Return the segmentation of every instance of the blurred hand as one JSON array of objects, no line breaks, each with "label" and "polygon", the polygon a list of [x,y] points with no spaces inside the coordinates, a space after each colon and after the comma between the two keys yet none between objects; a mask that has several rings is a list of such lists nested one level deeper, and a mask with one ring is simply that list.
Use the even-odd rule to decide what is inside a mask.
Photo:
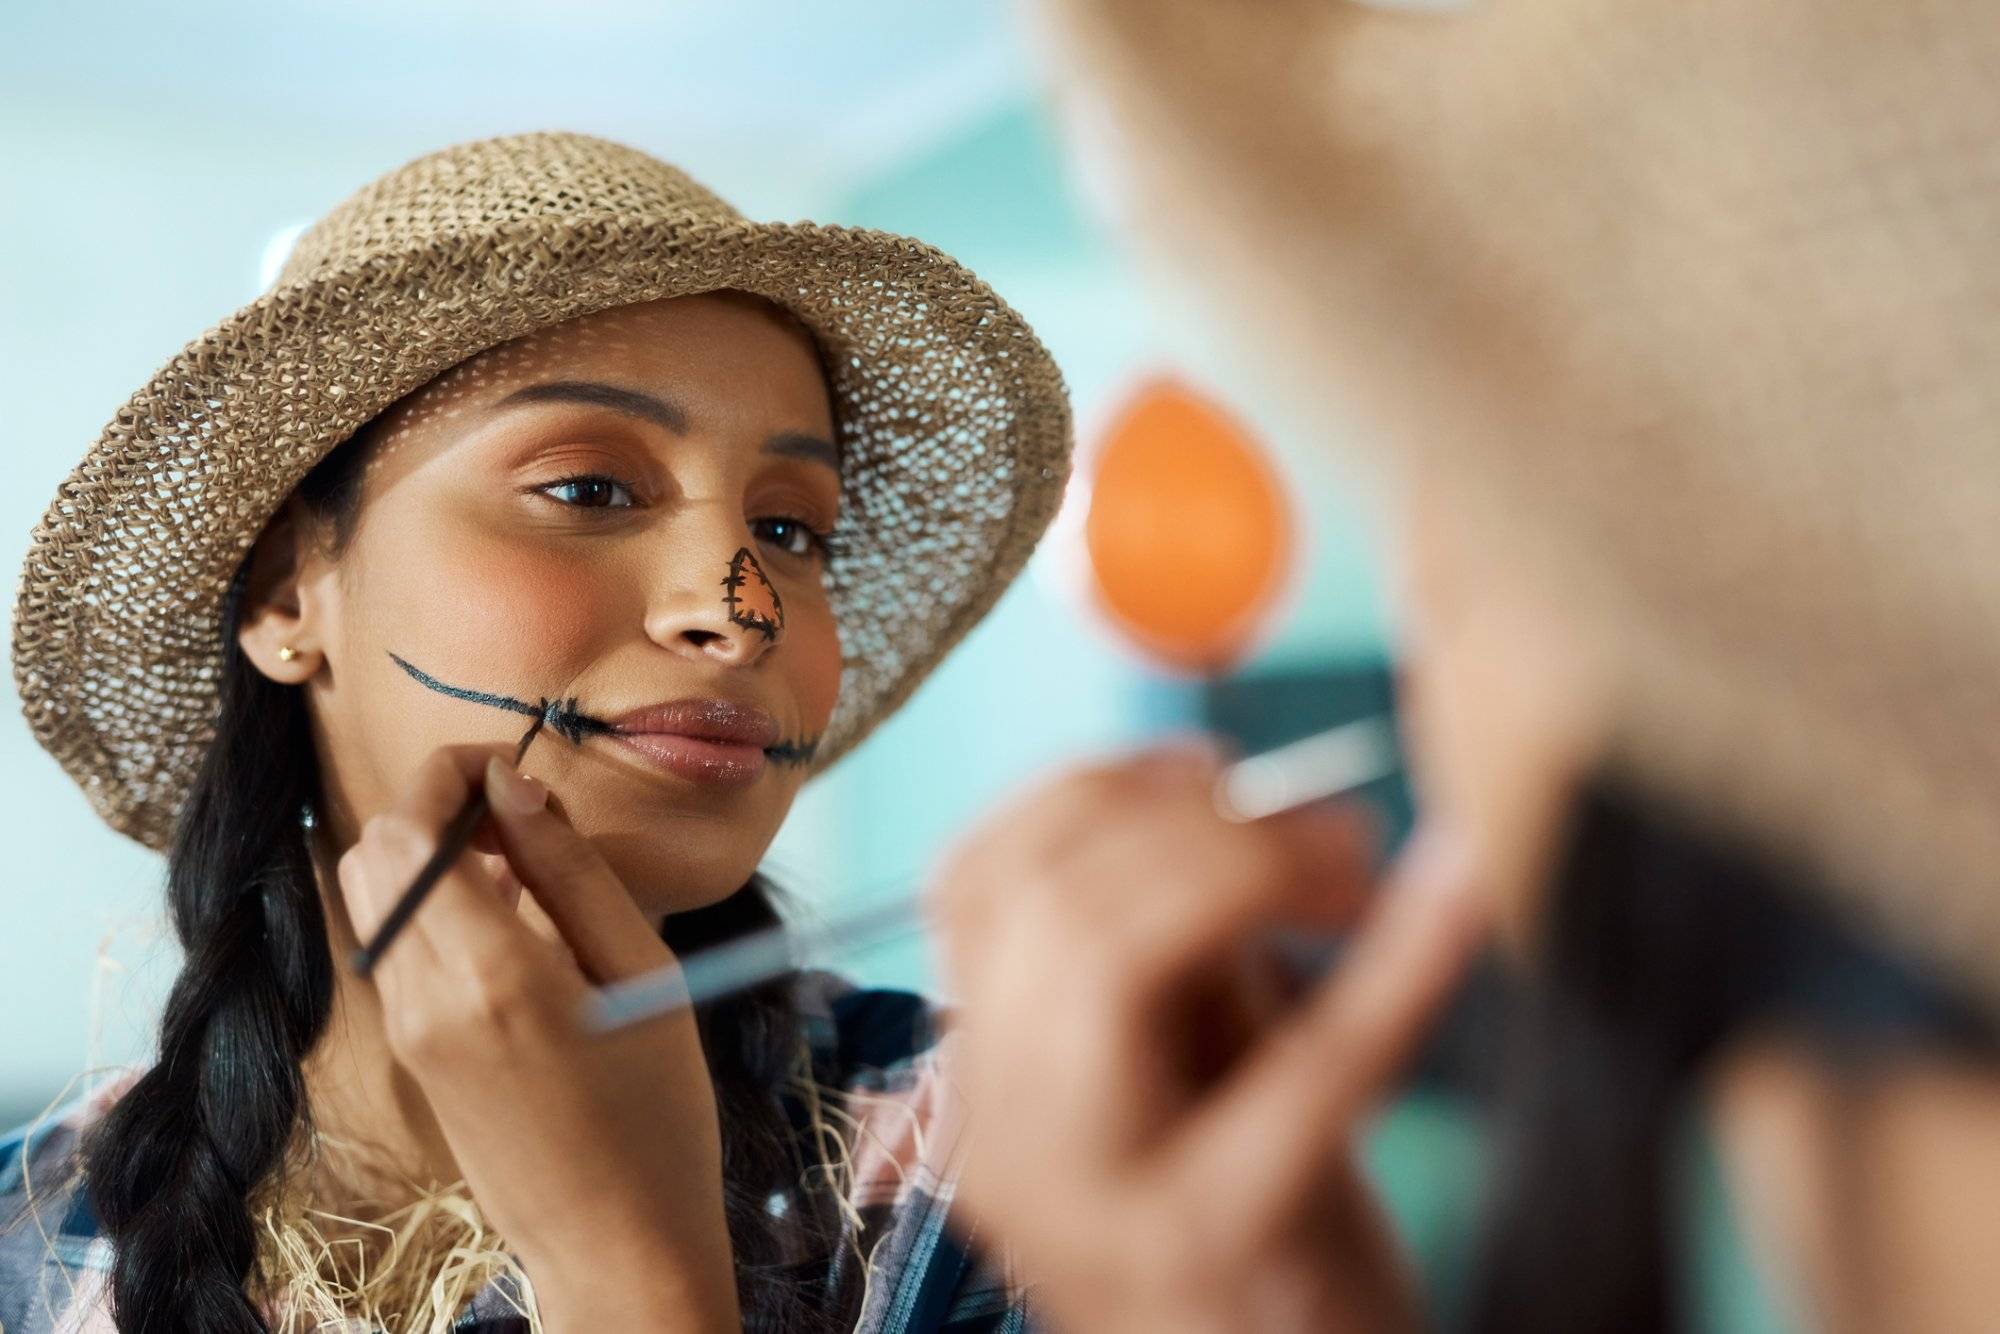
[{"label": "blurred hand", "polygon": [[[1000,811],[947,857],[928,892],[958,1010],[959,1077],[975,1120],[960,1197],[975,1226],[1012,1248],[1051,1322],[1074,1331],[1413,1330],[1425,1324],[1419,1292],[1355,1155],[1365,1117],[1388,1092],[1486,933],[1478,900],[1437,844],[1414,841],[1379,895],[1370,892],[1372,825],[1359,808],[1319,804],[1243,825],[1219,817],[1211,796],[1221,757],[1183,745],[1076,772],[1035,789]],[[1283,971],[1255,943],[1264,927],[1336,928],[1361,922],[1339,967],[1302,996],[1290,995]]]},{"label": "blurred hand", "polygon": [[[552,1306],[571,1316],[569,1328],[589,1327],[585,1312],[615,1311],[688,1329],[738,1329],[734,1279],[723,1210],[720,1135],[714,1095],[691,1010],[684,1010],[595,1037],[577,1025],[578,1006],[591,986],[671,964],[672,954],[593,845],[546,803],[546,790],[512,772],[511,745],[459,745],[433,751],[395,806],[370,818],[338,864],[338,880],[359,938],[368,941],[439,842],[442,830],[479,783],[486,784],[494,813],[475,843],[441,879],[370,974],[380,991],[389,1045],[420,1086],[475,1197]],[[525,891],[561,935],[545,939],[516,913]],[[645,1287],[612,1301],[606,1276],[635,1275]],[[505,854],[497,875],[480,846]]]}]

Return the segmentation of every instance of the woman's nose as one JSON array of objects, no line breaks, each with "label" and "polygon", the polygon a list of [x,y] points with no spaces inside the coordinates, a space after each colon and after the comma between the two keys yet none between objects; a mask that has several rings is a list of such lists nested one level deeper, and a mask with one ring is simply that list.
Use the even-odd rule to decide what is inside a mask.
[{"label": "woman's nose", "polygon": [[781,600],[750,547],[741,547],[725,558],[714,556],[692,566],[676,581],[682,585],[651,618],[650,633],[655,641],[691,657],[738,666],[749,666],[782,640],[784,614]]}]

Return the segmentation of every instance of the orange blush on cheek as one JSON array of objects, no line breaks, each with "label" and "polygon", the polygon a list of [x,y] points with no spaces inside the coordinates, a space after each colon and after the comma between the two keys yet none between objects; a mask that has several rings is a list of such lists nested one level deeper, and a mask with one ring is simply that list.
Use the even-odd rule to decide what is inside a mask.
[{"label": "orange blush on cheek", "polygon": [[496,661],[517,664],[514,674],[524,679],[564,679],[603,639],[606,600],[600,573],[579,563],[524,556],[467,569],[458,581],[441,586],[450,589],[449,603],[466,639],[478,645]]},{"label": "orange blush on cheek", "polygon": [[816,733],[824,729],[831,716],[838,697],[842,667],[841,645],[831,609],[823,607],[799,610],[788,625],[785,642],[780,651],[788,657],[787,674],[808,729]]}]

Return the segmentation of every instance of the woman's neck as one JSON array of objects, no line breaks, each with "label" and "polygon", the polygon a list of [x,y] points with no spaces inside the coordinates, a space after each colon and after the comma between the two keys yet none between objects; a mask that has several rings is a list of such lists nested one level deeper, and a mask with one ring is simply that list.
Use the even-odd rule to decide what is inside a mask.
[{"label": "woman's neck", "polygon": [[[326,1031],[304,1064],[309,1106],[322,1153],[338,1151],[338,1145],[355,1145],[355,1152],[341,1152],[343,1173],[351,1177],[366,1170],[368,1200],[326,1200],[326,1207],[398,1207],[424,1191],[460,1180],[461,1174],[448,1143],[414,1077],[393,1055],[387,1040],[381,992],[374,982],[355,976],[344,962],[360,945],[333,874],[333,864],[316,845],[314,859],[331,953],[336,962],[334,999]],[[315,1182],[331,1190],[331,1182]]]}]

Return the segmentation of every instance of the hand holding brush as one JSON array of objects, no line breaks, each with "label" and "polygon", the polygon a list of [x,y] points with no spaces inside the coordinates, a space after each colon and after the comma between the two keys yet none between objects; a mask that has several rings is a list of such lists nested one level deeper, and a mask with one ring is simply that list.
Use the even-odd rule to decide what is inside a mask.
[{"label": "hand holding brush", "polygon": [[[573,1014],[596,987],[674,965],[674,956],[615,869],[550,800],[547,787],[517,773],[507,760],[523,747],[488,744],[443,746],[426,758],[391,804],[371,815],[338,863],[337,882],[358,938],[373,941],[374,963],[366,982],[378,992],[384,1038],[397,1066],[412,1077],[472,1194],[532,1278],[545,1310],[601,1311],[621,1275],[606,1275],[602,1248],[608,1227],[644,1278],[618,1293],[621,1316],[585,1328],[734,1328],[740,1326],[723,1208],[720,1129],[713,1088],[692,1014],[670,1015],[605,1038],[579,1034]],[[505,860],[447,854],[449,833],[470,840],[466,810],[484,811]],[[548,922],[530,921],[516,906],[529,888]],[[392,950],[386,920],[397,910],[404,916]]]},{"label": "hand holding brush", "polygon": [[[351,955],[351,965],[357,977],[369,977],[377,961],[402,930],[444,872],[466,851],[481,822],[491,811],[485,786],[478,786],[444,829],[437,847],[383,921],[374,938]],[[516,769],[531,743],[549,719],[547,701],[542,712],[522,736],[510,764]]]}]

